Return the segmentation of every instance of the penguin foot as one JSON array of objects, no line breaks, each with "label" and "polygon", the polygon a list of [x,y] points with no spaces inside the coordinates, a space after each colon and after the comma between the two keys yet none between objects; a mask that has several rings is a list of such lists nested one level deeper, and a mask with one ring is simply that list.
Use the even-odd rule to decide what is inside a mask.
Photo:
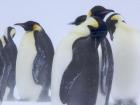
[{"label": "penguin foot", "polygon": [[128,100],[122,103],[125,103],[122,105],[137,105],[135,101],[133,100]]},{"label": "penguin foot", "polygon": [[51,101],[51,97],[50,96],[46,96],[48,97],[39,98],[38,101],[41,102],[50,102]]},{"label": "penguin foot", "polygon": [[122,100],[117,100],[114,105],[122,105]]},{"label": "penguin foot", "polygon": [[30,101],[27,99],[19,99],[21,100],[17,100],[22,102],[25,101]]},{"label": "penguin foot", "polygon": [[15,101],[16,100],[15,97],[11,94],[10,93],[7,97],[7,100],[10,101]]},{"label": "penguin foot", "polygon": [[15,101],[17,100],[13,97],[7,97],[7,101]]}]

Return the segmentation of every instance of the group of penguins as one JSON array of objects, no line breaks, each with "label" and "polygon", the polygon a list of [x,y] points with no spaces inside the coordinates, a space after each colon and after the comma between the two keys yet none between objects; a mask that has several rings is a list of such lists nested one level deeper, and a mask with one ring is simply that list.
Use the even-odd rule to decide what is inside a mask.
[{"label": "group of penguins", "polygon": [[[114,10],[108,9],[102,6],[98,5],[91,8],[87,15],[82,15],[76,18],[74,22],[70,23],[75,26],[70,33],[63,39],[55,50],[51,41],[49,37],[46,33],[42,26],[38,23],[33,21],[28,21],[24,23],[20,23],[14,24],[22,27],[26,31],[22,38],[18,50],[13,40],[16,32],[14,27],[8,27],[5,34],[1,37],[0,42],[0,97],[1,103],[3,100],[14,101],[12,100],[25,101],[39,101],[48,102],[50,101],[52,105],[138,105],[138,101],[140,93],[140,72],[139,68],[140,56],[140,32],[134,29],[127,24],[123,19],[120,14],[115,12]],[[14,95],[16,89],[20,98],[16,99]]]}]

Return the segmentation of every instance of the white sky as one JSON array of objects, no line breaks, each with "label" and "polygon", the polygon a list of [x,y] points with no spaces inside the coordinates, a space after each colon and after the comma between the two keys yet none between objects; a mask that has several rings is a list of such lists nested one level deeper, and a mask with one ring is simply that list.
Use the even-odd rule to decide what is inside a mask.
[{"label": "white sky", "polygon": [[[7,26],[12,25],[18,22],[24,22],[30,20],[34,20],[38,22],[43,26],[55,45],[57,45],[64,35],[67,35],[70,30],[70,26],[67,24],[73,21],[77,16],[88,13],[86,12],[95,5],[100,5],[98,4],[105,6],[105,7],[113,9],[122,14],[125,19],[127,23],[140,30],[140,25],[139,27],[140,21],[140,11],[139,13],[140,7],[140,1],[138,0],[0,0],[0,34],[2,34],[4,30]],[[17,29],[17,33],[15,39],[19,42],[23,31],[22,28],[16,27]]]},{"label": "white sky", "polygon": [[[122,14],[122,15],[127,23],[131,25],[137,29],[140,30],[140,0],[0,0],[0,34],[2,35],[4,30],[7,26],[12,25],[18,22],[24,22],[30,20],[34,20],[40,23],[44,28],[49,36],[52,40],[53,44],[56,46],[63,37],[65,35],[67,35],[70,30],[71,26],[67,24],[71,22],[78,16],[84,14],[86,14],[89,9],[96,5],[102,5],[106,7],[107,8],[113,9]],[[20,39],[23,34],[23,29],[19,27],[16,27],[17,31],[17,32],[15,39],[17,44],[20,40]],[[4,104],[7,105],[9,104]]]}]

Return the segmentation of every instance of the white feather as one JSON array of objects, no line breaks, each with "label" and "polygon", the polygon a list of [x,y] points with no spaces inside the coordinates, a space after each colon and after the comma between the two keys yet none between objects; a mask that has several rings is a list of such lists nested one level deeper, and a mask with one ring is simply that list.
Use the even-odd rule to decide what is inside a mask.
[{"label": "white feather", "polygon": [[34,37],[33,32],[26,32],[24,36],[23,37],[18,50],[16,65],[16,87],[18,92],[21,99],[28,99],[32,101],[33,101],[37,100],[39,96],[42,89],[42,87],[41,86],[36,84],[33,79],[32,72],[32,70],[33,62],[37,53],[36,50]]},{"label": "white feather", "polygon": [[3,47],[7,44],[6,43],[4,39],[4,36],[1,36],[0,40],[1,40]]},{"label": "white feather", "polygon": [[137,31],[130,27],[126,24],[122,22],[118,22],[120,23],[116,24],[116,30],[114,34],[114,41],[113,41],[111,46],[112,46],[113,51],[115,68],[114,73],[113,82],[112,86],[111,95],[114,100],[119,99],[137,99],[140,93],[140,89],[139,91],[140,85],[140,64],[140,32]]}]

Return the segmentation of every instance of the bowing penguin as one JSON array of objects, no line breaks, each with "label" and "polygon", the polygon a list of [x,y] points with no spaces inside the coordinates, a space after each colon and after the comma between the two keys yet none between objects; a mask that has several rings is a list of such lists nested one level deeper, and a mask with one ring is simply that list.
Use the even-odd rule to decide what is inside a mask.
[{"label": "bowing penguin", "polygon": [[118,13],[114,13],[107,18],[106,22],[109,32],[111,36],[110,36],[113,41],[111,45],[113,50],[114,58],[114,73],[112,87],[111,91],[111,95],[113,99],[113,105],[138,105],[138,99],[140,95],[140,90],[139,92],[140,84],[140,80],[139,82],[140,76],[139,77],[140,72],[139,67],[140,58],[139,60],[140,54],[140,46],[139,48],[140,42],[140,32],[136,30],[127,24],[125,22],[122,18]]},{"label": "bowing penguin", "polygon": [[0,76],[0,98],[1,102],[3,100],[15,100],[14,96],[15,80],[15,66],[16,62],[17,50],[16,46],[13,40],[13,38],[15,35],[15,28],[11,27],[8,27],[6,30],[6,34],[3,36],[2,37],[0,41],[0,48],[1,46],[0,53],[0,59],[1,63],[0,65],[2,68],[1,67],[2,72]]},{"label": "bowing penguin", "polygon": [[40,101],[49,101],[50,99],[48,93],[50,86],[51,80],[51,76],[52,62],[54,53],[54,49],[52,43],[50,39],[47,35],[45,31],[41,26],[39,23],[32,21],[28,21],[24,23],[18,23],[14,25],[18,25],[24,28],[25,32],[25,33],[21,41],[18,51],[16,66],[16,84],[17,90],[21,99],[21,100]]},{"label": "bowing penguin", "polygon": [[56,50],[54,57],[52,71],[52,87],[51,85],[52,91],[52,105],[95,105],[97,96],[99,79],[99,60],[98,51],[97,49],[101,39],[105,37],[107,33],[107,28],[104,22],[98,18],[96,16],[95,18],[91,17],[87,18],[88,17],[84,15],[79,17],[78,17],[75,22],[71,23],[75,25],[75,27],[71,33],[62,40],[60,44]]},{"label": "bowing penguin", "polygon": [[[108,105],[109,103],[110,94],[112,83],[113,74],[114,70],[114,62],[112,50],[109,40],[106,38],[105,38],[101,41],[101,45],[99,45],[98,52],[99,50],[100,66],[100,81],[99,88],[101,89],[97,90],[100,92],[98,92],[98,96],[96,105]],[[96,17],[100,18],[103,22],[105,17],[106,18],[107,15],[111,13],[114,13],[114,10],[108,9],[104,8],[106,7],[100,6],[94,6],[88,13],[87,17],[94,16],[98,16]]]}]

